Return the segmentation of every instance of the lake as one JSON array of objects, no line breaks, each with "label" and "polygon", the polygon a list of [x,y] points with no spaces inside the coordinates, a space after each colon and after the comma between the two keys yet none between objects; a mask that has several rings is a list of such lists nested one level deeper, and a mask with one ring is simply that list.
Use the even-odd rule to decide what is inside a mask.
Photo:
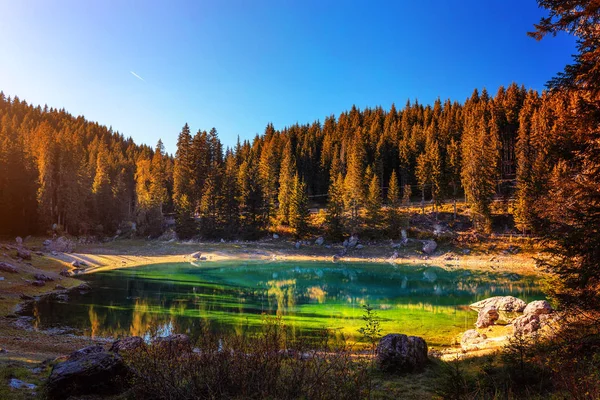
[{"label": "lake", "polygon": [[220,262],[162,264],[94,273],[80,277],[89,283],[92,290],[84,294],[75,291],[69,294],[69,302],[62,302],[50,297],[37,302],[31,311],[36,329],[44,329],[68,326],[85,335],[96,337],[115,337],[131,335],[146,337],[183,332],[195,337],[206,328],[216,333],[245,333],[259,330],[265,315],[280,316],[294,337],[314,335],[325,327],[336,335],[357,341],[360,337],[356,330],[363,325],[363,304],[370,304],[377,312],[384,333],[402,333],[424,337],[431,348],[451,345],[458,334],[473,327],[477,314],[467,307],[473,302],[497,295],[513,295],[527,301],[545,298],[535,278],[509,273],[499,273],[465,270],[454,267],[447,269],[426,265],[402,265],[371,263],[228,261]]}]

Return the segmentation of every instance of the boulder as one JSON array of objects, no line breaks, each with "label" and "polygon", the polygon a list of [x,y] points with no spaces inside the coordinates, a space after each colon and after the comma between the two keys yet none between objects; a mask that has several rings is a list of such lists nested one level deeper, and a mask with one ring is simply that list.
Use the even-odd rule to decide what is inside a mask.
[{"label": "boulder", "polygon": [[48,239],[47,239],[43,241],[43,246],[46,247],[50,246],[52,243],[52,241]]},{"label": "boulder", "polygon": [[74,268],[80,268],[81,266],[80,262],[78,260],[74,260],[71,264]]},{"label": "boulder", "polygon": [[355,248],[358,250],[360,250],[364,248],[365,247],[361,244],[357,244]]},{"label": "boulder", "polygon": [[114,341],[109,351],[116,353],[128,352],[136,350],[145,346],[145,344],[142,338],[138,336],[133,336],[131,337],[127,337]]},{"label": "boulder", "polygon": [[75,242],[72,241],[62,236],[57,239],[51,241],[47,244],[48,241],[45,241],[44,244],[48,251],[62,252],[69,253],[75,250]]},{"label": "boulder", "polygon": [[541,326],[540,319],[538,315],[533,314],[518,316],[513,322],[513,332],[516,336],[518,334],[525,335],[530,335],[538,331]]},{"label": "boulder", "polygon": [[318,237],[315,241],[315,245],[316,245],[320,246],[324,244],[324,238],[322,237]]},{"label": "boulder", "polygon": [[63,269],[59,274],[62,276],[67,277],[71,276],[72,275],[70,271],[67,269]]},{"label": "boulder", "polygon": [[21,237],[17,236],[15,240],[16,243],[19,247],[23,245],[23,239]]},{"label": "boulder", "polygon": [[336,254],[332,256],[332,262],[336,262],[339,261],[340,257],[340,256]]},{"label": "boulder", "polygon": [[40,287],[45,286],[46,282],[41,280],[36,280],[36,281],[31,282],[32,286]]},{"label": "boulder", "polygon": [[478,328],[484,328],[488,327],[492,325],[499,319],[499,315],[498,311],[495,306],[486,306],[479,311],[477,322],[474,324]]},{"label": "boulder", "polygon": [[193,253],[189,256],[193,259],[199,260],[201,256],[201,252],[196,252],[194,253]]},{"label": "boulder", "polygon": [[272,235],[273,239],[279,239],[280,236],[277,234],[275,233]]},{"label": "boulder", "polygon": [[352,248],[357,246],[359,242],[359,240],[358,236],[354,235],[352,235],[348,240],[348,242],[347,247]]},{"label": "boulder", "polygon": [[39,281],[46,281],[44,282],[54,281],[54,279],[53,278],[46,275],[44,274],[38,273],[34,275],[34,278]]},{"label": "boulder", "polygon": [[295,249],[300,249],[301,246],[301,242],[299,241],[295,243]]},{"label": "boulder", "polygon": [[433,240],[426,240],[428,241],[424,241],[422,250],[423,250],[424,253],[429,254],[433,254],[437,247],[437,243]]},{"label": "boulder", "polygon": [[14,265],[4,262],[0,262],[0,271],[11,273],[19,273],[18,269]]},{"label": "boulder", "polygon": [[484,334],[479,333],[477,330],[473,329],[465,331],[461,338],[461,344],[463,348],[471,345],[475,345],[483,343],[487,338],[488,337]]},{"label": "boulder", "polygon": [[536,315],[551,314],[553,310],[549,302],[545,300],[537,300],[531,302],[527,305],[523,311],[523,315]]},{"label": "boulder", "polygon": [[51,399],[65,399],[73,396],[118,394],[125,389],[129,371],[120,355],[112,352],[105,352],[101,346],[91,346],[71,354],[66,360],[55,365],[46,383],[47,397]]},{"label": "boulder", "polygon": [[494,306],[498,311],[517,312],[522,312],[525,308],[527,304],[523,300],[516,298],[512,296],[496,296],[471,304],[470,307],[476,309],[481,309],[487,306]]},{"label": "boulder", "polygon": [[191,351],[191,342],[188,336],[184,334],[174,334],[164,337],[159,337],[154,340],[152,344],[166,350],[170,351],[170,352],[174,351],[179,352]]},{"label": "boulder", "polygon": [[55,284],[55,289],[58,290],[66,290],[66,287],[65,287],[61,285],[57,284],[56,286]]},{"label": "boulder", "polygon": [[31,260],[32,256],[30,251],[24,248],[18,248],[17,251],[17,257],[18,257],[24,260]]},{"label": "boulder", "polygon": [[428,360],[428,348],[425,340],[419,337],[409,336],[402,334],[388,334],[381,339],[377,347],[377,365],[379,369],[385,372],[392,372],[399,373],[419,371],[424,368]]},{"label": "boulder", "polygon": [[15,378],[11,378],[8,385],[11,389],[20,389],[35,390],[37,386],[35,384],[27,383],[18,379]]}]

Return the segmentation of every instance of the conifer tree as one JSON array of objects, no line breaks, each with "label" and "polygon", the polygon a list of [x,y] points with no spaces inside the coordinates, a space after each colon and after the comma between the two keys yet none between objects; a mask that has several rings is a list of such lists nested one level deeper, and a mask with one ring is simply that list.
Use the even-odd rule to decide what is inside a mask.
[{"label": "conifer tree", "polygon": [[296,237],[302,237],[306,234],[308,227],[309,208],[308,207],[308,197],[306,184],[299,178],[298,174],[294,174],[293,183],[292,196],[289,211],[289,217],[290,227],[294,230]]},{"label": "conifer tree", "polygon": [[329,236],[334,239],[342,239],[344,232],[345,221],[344,212],[345,212],[344,205],[344,178],[341,172],[338,172],[337,176],[332,177],[329,187],[326,220],[326,229]]},{"label": "conifer tree", "polygon": [[282,224],[289,224],[289,217],[290,207],[293,185],[293,179],[295,171],[294,160],[291,147],[291,143],[288,141],[285,145],[279,178],[279,185],[278,200],[279,204],[278,211],[278,218]]},{"label": "conifer tree", "polygon": [[387,201],[388,206],[387,209],[387,223],[388,229],[392,237],[393,238],[397,237],[402,225],[399,211],[398,209],[401,203],[400,196],[400,188],[398,184],[398,178],[395,170],[393,170],[388,184]]},{"label": "conifer tree", "polygon": [[354,138],[351,150],[348,156],[347,171],[344,182],[344,200],[345,208],[350,211],[349,227],[351,232],[355,233],[359,224],[359,211],[363,205],[365,200],[364,164],[365,156],[363,144],[360,135]]},{"label": "conifer tree", "polygon": [[405,184],[403,188],[403,191],[402,204],[406,206],[409,206],[410,204],[412,194],[412,190],[410,185],[409,184]]},{"label": "conifer tree", "polygon": [[366,201],[366,218],[369,230],[377,230],[381,222],[381,208],[382,204],[381,185],[377,174],[371,171],[370,167],[367,167],[366,176],[370,180],[368,190]]}]

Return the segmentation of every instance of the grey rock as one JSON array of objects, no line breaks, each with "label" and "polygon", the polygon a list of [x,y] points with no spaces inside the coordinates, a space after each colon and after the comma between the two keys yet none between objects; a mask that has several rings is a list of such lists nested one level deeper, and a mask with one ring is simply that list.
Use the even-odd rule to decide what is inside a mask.
[{"label": "grey rock", "polygon": [[55,289],[58,290],[66,290],[66,287],[65,287],[61,285],[57,284],[56,286],[55,284]]},{"label": "grey rock", "polygon": [[18,269],[14,265],[4,262],[0,262],[0,271],[11,273],[19,273]]},{"label": "grey rock", "polygon": [[11,378],[9,382],[9,387],[13,389],[23,389],[34,390],[38,387],[34,384],[28,383],[15,378]]},{"label": "grey rock", "polygon": [[46,247],[47,247],[51,245],[52,243],[52,241],[48,239],[46,239],[45,241],[44,239],[43,246]]},{"label": "grey rock", "polygon": [[193,253],[189,256],[193,259],[199,260],[201,256],[201,252],[196,252],[194,253]]},{"label": "grey rock", "polygon": [[44,281],[38,280],[31,282],[32,286],[40,287],[45,286],[46,282]]},{"label": "grey rock", "polygon": [[32,256],[30,251],[24,248],[18,248],[17,251],[17,257],[18,257],[24,260],[31,260]]},{"label": "grey rock", "polygon": [[136,350],[145,346],[144,340],[140,337],[136,336],[127,337],[117,340],[113,342],[109,351],[117,353],[128,352]]},{"label": "grey rock", "polygon": [[483,308],[487,306],[494,306],[498,311],[517,312],[522,312],[525,308],[527,304],[522,300],[512,296],[496,296],[471,304],[470,307],[475,309],[479,309]]},{"label": "grey rock", "polygon": [[38,273],[34,275],[34,278],[39,281],[46,281],[44,282],[54,281],[54,279],[53,278],[46,275],[44,274]]},{"label": "grey rock", "polygon": [[301,242],[299,241],[295,243],[295,247],[296,249],[300,249],[301,245]]},{"label": "grey rock", "polygon": [[479,333],[477,330],[473,329],[465,331],[461,338],[461,344],[463,347],[467,347],[471,345],[475,345],[483,343],[487,338],[488,337],[484,334]]},{"label": "grey rock", "polygon": [[363,247],[365,246],[361,244],[357,244],[355,248],[358,250],[365,248]]},{"label": "grey rock", "polygon": [[112,352],[105,352],[101,346],[91,346],[71,354],[66,360],[55,365],[47,381],[46,387],[48,398],[53,399],[63,399],[75,396],[81,396],[90,394],[101,395],[117,394],[123,391],[126,384],[129,371],[120,355]]},{"label": "grey rock", "polygon": [[17,245],[18,246],[22,246],[23,242],[23,239],[21,237],[17,236],[15,240],[15,241]]},{"label": "grey rock", "polygon": [[348,247],[348,241],[346,238],[346,240],[344,240],[343,244],[342,242],[343,247]]},{"label": "grey rock", "polygon": [[495,306],[486,306],[479,311],[477,322],[474,324],[478,328],[483,328],[488,327],[495,324],[495,323],[499,318],[499,314]]},{"label": "grey rock", "polygon": [[318,237],[315,241],[315,245],[316,245],[320,246],[324,244],[324,238],[322,237]]},{"label": "grey rock", "polygon": [[422,250],[423,250],[424,253],[429,254],[433,254],[437,247],[437,243],[433,240],[426,240],[428,241],[424,241]]},{"label": "grey rock", "polygon": [[0,276],[0,281],[4,281],[6,279],[4,277]]},{"label": "grey rock", "polygon": [[549,302],[545,300],[537,300],[531,302],[527,305],[523,311],[523,315],[536,315],[551,314],[553,310]]},{"label": "grey rock", "polygon": [[181,352],[192,351],[191,342],[188,336],[184,334],[174,334],[164,337],[159,337],[155,339],[152,343],[154,346],[158,346],[172,352],[172,351]]},{"label": "grey rock", "polygon": [[512,322],[513,326],[513,332],[516,336],[518,334],[525,335],[530,335],[536,332],[540,329],[541,325],[540,320],[540,316],[533,314],[519,316]]},{"label": "grey rock", "polygon": [[353,235],[348,239],[348,243],[347,247],[351,248],[355,247],[359,244],[359,240],[358,236],[354,235]]},{"label": "grey rock", "polygon": [[404,334],[388,334],[381,339],[377,347],[377,365],[380,370],[387,372],[401,373],[419,371],[424,368],[428,360],[428,348],[425,340],[419,337],[403,335]]},{"label": "grey rock", "polygon": [[280,236],[277,234],[275,233],[272,235],[273,239],[279,239]]}]

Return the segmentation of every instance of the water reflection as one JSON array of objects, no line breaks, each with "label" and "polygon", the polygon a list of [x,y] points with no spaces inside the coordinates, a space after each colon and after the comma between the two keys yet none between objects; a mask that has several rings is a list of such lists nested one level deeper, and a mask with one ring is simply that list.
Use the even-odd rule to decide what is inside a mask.
[{"label": "water reflection", "polygon": [[325,264],[324,263],[261,263],[240,263],[203,264],[199,267],[182,264],[166,264],[94,274],[86,277],[93,288],[88,294],[71,293],[68,304],[47,299],[38,303],[32,312],[36,327],[45,328],[66,325],[77,328],[91,336],[149,336],[176,332],[198,335],[204,330],[243,333],[259,329],[262,313],[281,316],[295,335],[310,335],[320,328],[334,329],[336,335],[353,336],[362,322],[362,304],[371,303],[381,316],[384,332],[400,332],[423,335],[441,346],[462,330],[470,328],[476,316],[466,305],[493,295],[515,295],[527,301],[544,297],[533,278],[516,277],[510,274],[496,274],[459,270],[451,271],[429,266],[400,266],[385,264]]}]

